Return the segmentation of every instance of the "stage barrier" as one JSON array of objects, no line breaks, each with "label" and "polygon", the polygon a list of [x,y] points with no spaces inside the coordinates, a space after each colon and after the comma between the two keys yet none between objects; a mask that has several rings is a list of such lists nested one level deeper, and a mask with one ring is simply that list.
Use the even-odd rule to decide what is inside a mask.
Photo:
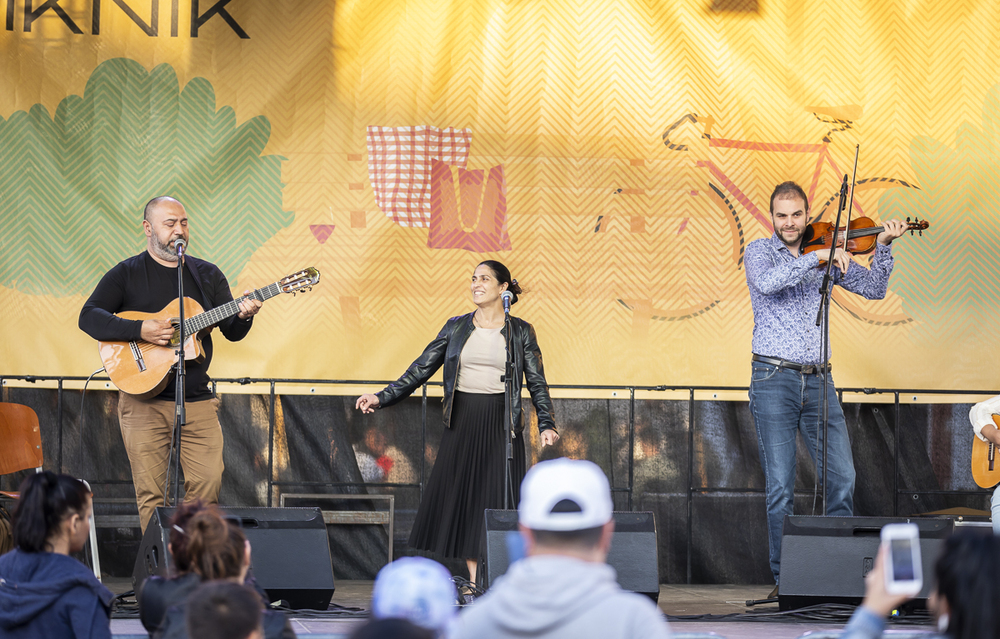
[{"label": "stage barrier", "polygon": [[[665,583],[766,583],[769,578],[762,472],[758,460],[756,436],[746,400],[746,387],[588,387],[553,385],[556,419],[563,437],[556,447],[538,451],[537,433],[530,427],[524,439],[530,464],[556,455],[590,459],[602,466],[611,481],[616,511],[652,511],[657,519],[659,572]],[[241,507],[277,506],[283,493],[367,493],[395,495],[395,556],[409,553],[406,541],[424,481],[429,475],[441,433],[440,386],[431,383],[396,407],[366,416],[353,409],[358,389],[382,387],[384,380],[310,380],[234,378],[217,380],[226,442],[222,504]],[[971,403],[996,391],[921,390],[840,388],[859,477],[855,498],[856,514],[866,516],[909,516],[955,508],[983,512],[988,509],[988,492],[974,485],[969,464],[972,434],[966,417]],[[98,518],[104,544],[117,535],[121,538],[102,555],[102,561],[132,563],[136,552],[128,530],[136,516],[130,474],[117,422],[117,392],[88,390],[81,409],[81,378],[3,377],[3,400],[30,404],[40,415],[46,459],[51,468],[88,477],[99,496]],[[334,558],[338,578],[371,578],[386,559],[388,533],[382,526],[330,527],[331,539],[345,551]],[[812,515],[815,469],[800,445],[795,514]],[[4,479],[0,486],[13,490],[18,479]],[[103,388],[105,381],[96,378],[89,388]],[[535,420],[529,401],[527,419]],[[590,397],[564,397],[582,392]]]}]

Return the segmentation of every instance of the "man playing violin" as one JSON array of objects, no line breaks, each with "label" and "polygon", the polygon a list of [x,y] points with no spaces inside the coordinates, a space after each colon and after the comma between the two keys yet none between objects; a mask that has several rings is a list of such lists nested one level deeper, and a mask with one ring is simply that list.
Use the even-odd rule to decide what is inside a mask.
[{"label": "man playing violin", "polygon": [[[754,315],[752,370],[749,399],[758,439],[759,454],[766,481],[766,499],[770,565],[777,584],[784,516],[793,514],[793,492],[796,473],[796,433],[801,430],[811,456],[816,460],[822,394],[821,329],[815,325],[824,270],[817,267],[831,259],[831,248],[820,249],[804,254],[799,251],[807,227],[809,204],[804,190],[794,182],[784,182],[775,188],[769,201],[774,233],[771,237],[749,243],[745,256],[745,269]],[[908,229],[904,221],[890,220],[878,236],[870,270],[851,260],[851,254],[839,246],[833,250],[833,283],[868,299],[884,299],[893,262],[889,244]],[[852,516],[855,473],[845,418],[833,385],[832,375],[828,375],[829,420],[827,513],[834,516]],[[817,473],[822,473],[822,460],[817,463]],[[778,595],[776,586],[770,597]]]}]

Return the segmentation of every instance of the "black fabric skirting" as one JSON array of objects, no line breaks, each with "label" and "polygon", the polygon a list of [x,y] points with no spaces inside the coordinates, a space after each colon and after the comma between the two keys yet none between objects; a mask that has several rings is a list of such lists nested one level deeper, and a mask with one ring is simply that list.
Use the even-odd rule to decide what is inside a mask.
[{"label": "black fabric skirting", "polygon": [[[504,393],[492,395],[456,392],[452,409],[451,428],[444,429],[438,454],[417,513],[409,541],[412,548],[430,551],[450,558],[471,559],[479,557],[484,524],[484,510],[504,508],[505,435],[504,430]],[[519,434],[514,440],[512,467],[513,498],[509,505],[512,510],[517,508],[520,485],[526,471],[525,449]]]}]

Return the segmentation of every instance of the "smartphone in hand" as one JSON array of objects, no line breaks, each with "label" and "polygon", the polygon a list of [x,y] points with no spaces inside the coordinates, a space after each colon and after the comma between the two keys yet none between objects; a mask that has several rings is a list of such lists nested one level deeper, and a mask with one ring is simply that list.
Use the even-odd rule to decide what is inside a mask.
[{"label": "smartphone in hand", "polygon": [[886,591],[890,594],[916,596],[922,588],[922,566],[920,550],[919,530],[916,524],[910,523],[899,524],[886,524],[881,531],[881,543],[888,548],[889,563],[885,570]]}]

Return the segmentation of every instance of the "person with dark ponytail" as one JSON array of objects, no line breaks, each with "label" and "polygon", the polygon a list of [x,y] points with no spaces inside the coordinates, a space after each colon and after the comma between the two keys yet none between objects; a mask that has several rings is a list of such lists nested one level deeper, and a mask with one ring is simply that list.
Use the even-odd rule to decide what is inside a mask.
[{"label": "person with dark ponytail", "polygon": [[[394,404],[409,396],[443,366],[444,374],[443,422],[445,427],[440,448],[408,541],[413,548],[430,551],[446,557],[466,559],[471,581],[476,582],[476,559],[479,555],[485,509],[504,508],[505,462],[505,389],[506,335],[503,297],[509,296],[511,305],[517,302],[522,289],[504,264],[490,259],[476,266],[471,281],[472,302],[477,306],[476,311],[449,319],[436,337],[398,380],[375,394],[363,394],[355,404],[364,414]],[[526,471],[521,394],[522,378],[527,387],[536,410],[541,446],[552,445],[559,439],[535,331],[529,323],[511,315],[513,375],[514,452],[511,467],[509,507],[517,507],[520,485]]]},{"label": "person with dark ponytail", "polygon": [[[175,576],[171,578],[151,577],[145,581],[138,595],[141,622],[154,639],[187,639],[188,635],[185,623],[185,614],[190,595],[204,582],[224,580],[242,584],[247,581],[247,575],[250,565],[250,545],[241,528],[225,519],[215,505],[205,505],[198,500],[182,504],[176,510],[171,522],[169,547]],[[296,637],[284,613],[266,608],[263,616],[264,636],[268,639],[284,639]]]},{"label": "person with dark ponytail", "polygon": [[44,637],[55,639],[90,638],[95,639],[110,638],[110,604],[114,595],[97,580],[92,571],[69,555],[83,549],[89,537],[92,496],[89,487],[83,482],[69,476],[45,471],[27,477],[20,486],[20,498],[12,515],[15,549],[0,558],[0,636],[11,639]]},{"label": "person with dark ponytail", "polygon": [[[951,535],[944,543],[934,566],[933,585],[927,604],[936,621],[939,634],[928,634],[927,639],[994,639],[1000,636],[1000,608],[996,605],[1000,597],[1000,536],[966,529]],[[866,578],[866,592],[862,605],[858,607],[841,635],[842,639],[877,639],[883,636],[886,616],[909,598],[905,595],[888,594],[885,583],[885,573],[889,559],[888,548],[882,547],[872,569]]]}]

